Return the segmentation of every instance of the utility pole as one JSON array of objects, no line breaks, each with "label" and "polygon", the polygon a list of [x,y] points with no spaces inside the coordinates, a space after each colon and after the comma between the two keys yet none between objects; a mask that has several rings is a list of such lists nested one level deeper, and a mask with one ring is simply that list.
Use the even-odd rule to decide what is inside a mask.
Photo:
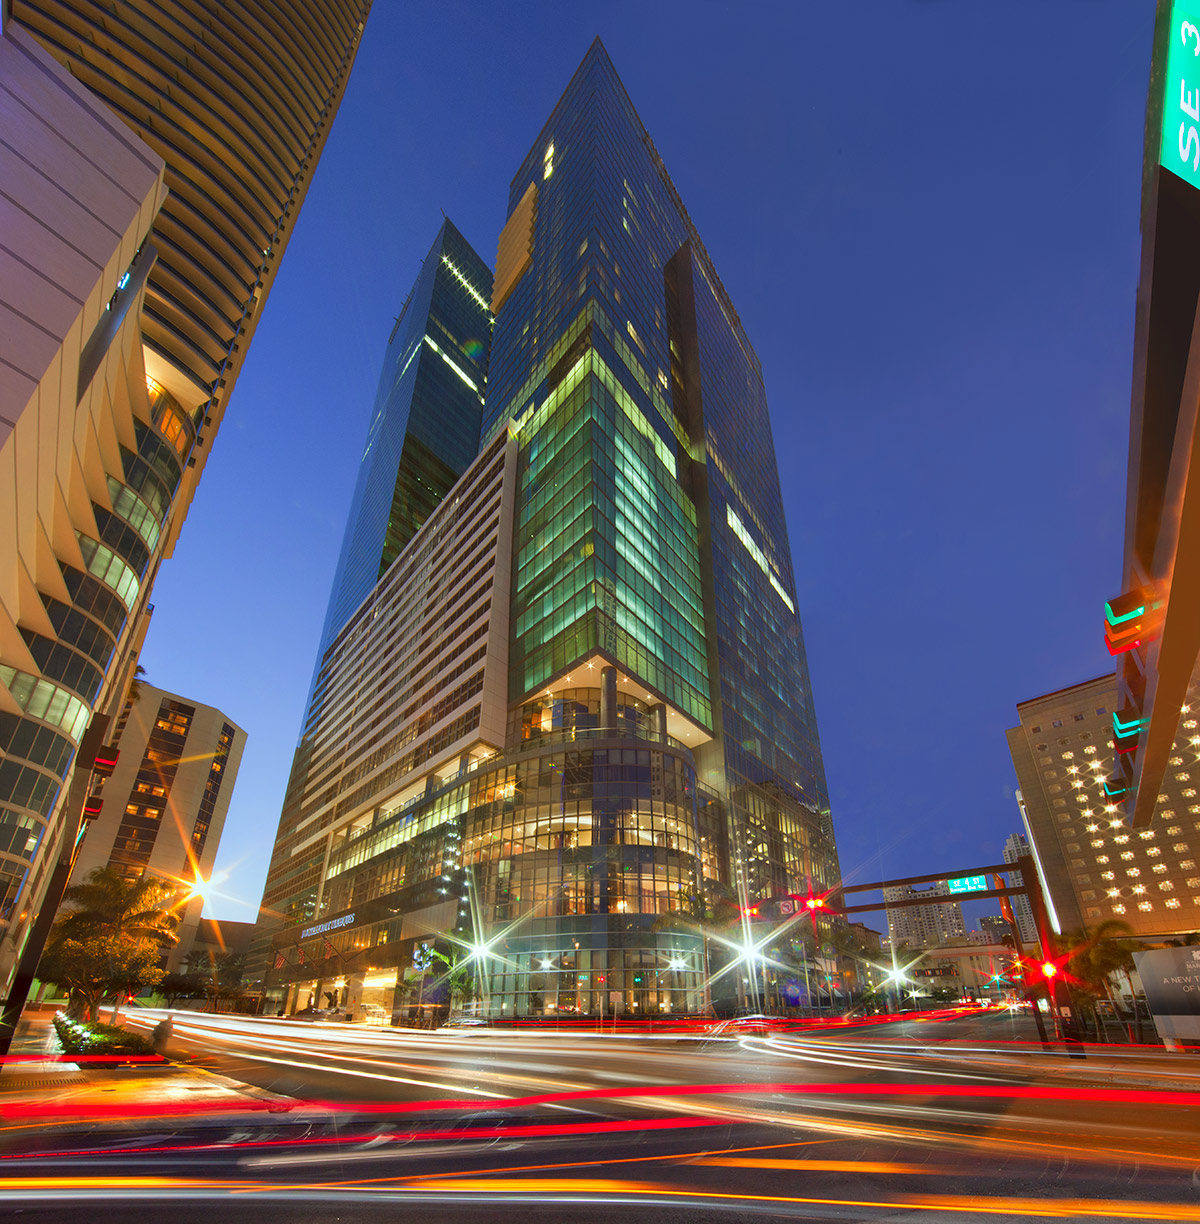
[{"label": "utility pole", "polygon": [[[1001,911],[1009,925],[1018,964],[1024,969],[1025,955],[1018,926],[1011,903],[1007,897],[1000,897]],[[1035,997],[1031,999],[1033,1015],[1043,1049],[1049,1051],[1051,1047],[1045,1028],[1045,1024],[1038,1005],[1038,1001]],[[1002,885],[1002,877],[998,875],[994,877],[998,889]],[[1022,881],[1028,889],[1030,884],[1022,872]],[[1034,871],[1032,858],[1028,859],[1030,866]]]}]

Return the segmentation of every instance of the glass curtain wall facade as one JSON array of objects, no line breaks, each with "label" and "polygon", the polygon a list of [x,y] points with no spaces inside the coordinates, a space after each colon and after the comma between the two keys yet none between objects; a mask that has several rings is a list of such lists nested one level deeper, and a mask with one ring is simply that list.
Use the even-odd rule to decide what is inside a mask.
[{"label": "glass curtain wall facade", "polygon": [[391,331],[317,658],[393,562],[477,454],[491,339],[491,271],[449,220],[445,220]]},{"label": "glass curtain wall facade", "polygon": [[[497,307],[484,431],[515,419],[522,444],[516,531],[510,701],[521,702],[588,660],[614,665],[646,698],[663,703],[692,751],[702,795],[723,810],[729,861],[713,876],[702,912],[720,892],[751,898],[827,891],[839,872],[761,366],[701,241],[600,41],[595,42],[510,185],[510,228],[532,192],[535,199],[526,259]],[[502,237],[496,282],[504,281],[506,246]]]},{"label": "glass curtain wall facade", "polygon": [[[330,827],[328,842],[306,841],[312,877],[305,922],[273,933],[274,997],[293,1007],[326,995],[324,939],[343,957],[342,991],[381,976],[420,1014],[426,978],[417,968],[430,937],[472,978],[458,995],[494,1017],[635,1017],[705,1011],[718,997],[743,995],[734,973],[709,990],[721,954],[704,929],[738,899],[827,891],[839,877],[760,364],[703,247],[601,43],[592,46],[512,182],[492,290],[493,329],[481,426],[483,448],[509,440],[514,486],[503,511],[511,547],[503,684],[507,723],[491,757],[476,757],[469,778],[422,769],[379,783],[362,806],[393,814],[353,842],[354,812]],[[413,916],[436,901],[457,892],[456,921],[438,934]],[[299,899],[269,881],[267,905],[278,913]],[[467,485],[465,476],[428,521],[435,524]],[[422,532],[394,565],[410,565]]]}]

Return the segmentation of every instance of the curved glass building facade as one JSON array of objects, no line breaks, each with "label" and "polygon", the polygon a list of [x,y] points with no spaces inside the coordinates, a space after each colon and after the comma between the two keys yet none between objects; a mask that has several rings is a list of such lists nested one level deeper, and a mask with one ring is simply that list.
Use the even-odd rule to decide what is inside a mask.
[{"label": "curved glass building facade", "polygon": [[[64,810],[76,752],[92,715],[120,713],[147,626],[151,588],[160,562],[171,553],[347,82],[369,7],[369,0],[237,0],[217,6],[194,0],[124,0],[119,4],[10,0],[0,23],[0,71],[9,105],[0,165],[8,209],[1,245],[23,270],[0,285],[8,374],[0,384],[0,812],[0,997],[7,996],[18,959],[36,958],[35,916],[59,900],[47,894],[60,839],[75,839],[82,812]],[[0,1022],[0,1044],[6,1039],[12,998]]]},{"label": "curved glass building facade", "polygon": [[[758,901],[828,892],[839,876],[762,371],[734,307],[603,47],[595,41],[513,179],[491,287],[492,330],[477,461],[445,495],[324,655],[264,897],[264,992],[287,1007],[334,998],[341,1009],[378,1008],[400,1021],[463,1005],[497,1018],[651,1016],[753,1005],[759,975],[733,966],[720,925]],[[461,563],[436,591],[426,586],[425,550],[454,535],[461,505],[475,498],[496,506],[496,533],[456,538],[464,557],[493,549],[477,570]],[[428,750],[367,753],[343,733],[362,706],[391,709]],[[438,656],[422,685],[381,670],[418,641]],[[762,984],[777,1006],[809,1007],[807,968],[798,983]],[[505,473],[483,477],[499,447]],[[393,468],[370,478],[388,488]]]}]

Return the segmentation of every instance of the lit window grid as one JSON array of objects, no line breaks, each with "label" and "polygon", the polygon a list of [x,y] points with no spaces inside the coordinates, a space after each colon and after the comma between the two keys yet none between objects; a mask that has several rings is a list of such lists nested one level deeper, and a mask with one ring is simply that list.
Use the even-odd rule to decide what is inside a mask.
[{"label": "lit window grid", "polygon": [[[620,661],[695,717],[707,723],[706,668],[698,558],[693,521],[682,509],[687,502],[640,432],[630,427],[624,413],[614,417],[612,398],[597,379],[582,379],[523,451],[522,489],[537,489],[518,513],[517,588],[514,603],[514,638],[527,664],[520,682],[528,693],[571,660],[555,649],[555,639],[597,608],[658,662],[653,675],[646,674],[642,660],[628,655]],[[613,593],[613,608],[597,596],[598,585]],[[597,427],[612,439],[611,450],[593,435]],[[593,634],[582,637],[583,652],[597,644]],[[544,581],[569,567],[570,571],[549,586]]]},{"label": "lit window grid", "polygon": [[[1081,908],[1093,919],[1107,915],[1129,921],[1135,933],[1152,933],[1162,928],[1154,896],[1171,911],[1200,907],[1200,897],[1163,897],[1185,887],[1183,881],[1194,853],[1189,842],[1168,841],[1170,854],[1156,840],[1161,833],[1177,837],[1181,829],[1169,822],[1178,819],[1175,808],[1189,804],[1187,772],[1167,774],[1153,827],[1132,832],[1125,823],[1125,808],[1111,804],[1103,793],[1103,781],[1111,762],[1100,757],[1094,743],[1088,743],[1079,757],[1068,747],[1078,740],[1098,740],[1102,747],[1110,737],[1109,715],[1116,696],[1093,695],[1093,699],[1081,697],[1073,704],[1086,706],[1084,720],[1077,720],[1065,707],[1038,715],[1039,733],[1026,728],[1032,739],[1044,737],[1046,742],[1033,745],[1043,754],[1037,780],[1055,819],[1055,833],[1071,885]],[[1171,763],[1177,769],[1198,759],[1197,745],[1192,743],[1192,729],[1182,722]],[[1121,847],[1121,879],[1112,870],[1099,871],[1100,885],[1092,882],[1093,867],[1106,867],[1111,857],[1110,846]],[[1189,929],[1196,924],[1196,916],[1181,912],[1170,919],[1171,929]],[[1089,842],[1088,857],[1081,857],[1082,838]],[[1198,694],[1190,690],[1188,700],[1194,704]],[[1154,874],[1151,880],[1140,879],[1146,871]]]}]

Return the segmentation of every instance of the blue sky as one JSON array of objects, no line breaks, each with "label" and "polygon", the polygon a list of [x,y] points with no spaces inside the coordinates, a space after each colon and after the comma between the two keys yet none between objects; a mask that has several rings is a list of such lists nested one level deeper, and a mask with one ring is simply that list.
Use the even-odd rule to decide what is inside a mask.
[{"label": "blue sky", "polygon": [[1040,0],[991,5],[922,0],[852,3],[448,3],[412,5],[376,0],[353,75],[174,557],[161,571],[143,662],[152,683],[220,707],[250,734],[216,865],[226,878],[205,913],[230,920],[255,917],[387,335],[445,211],[485,258],[493,260],[510,179],[594,35],[600,33],[696,224],[763,362],[784,491],[799,595],[843,874],[859,881],[990,863],[1019,821],[1004,730],[1015,723],[1015,702],[1110,670],[1102,638],[1102,603],[1120,587],[1144,108],[1154,10],[1152,0]]}]

